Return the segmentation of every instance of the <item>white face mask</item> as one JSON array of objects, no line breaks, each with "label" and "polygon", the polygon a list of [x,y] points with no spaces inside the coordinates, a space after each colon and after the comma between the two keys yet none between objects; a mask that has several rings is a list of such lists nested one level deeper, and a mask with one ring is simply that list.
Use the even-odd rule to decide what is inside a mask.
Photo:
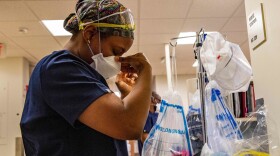
[{"label": "white face mask", "polygon": [[97,71],[106,79],[107,79],[116,75],[120,72],[121,67],[121,63],[115,61],[114,58],[116,56],[103,57],[103,55],[104,54],[100,53],[93,56],[92,55],[93,62],[89,65]]}]

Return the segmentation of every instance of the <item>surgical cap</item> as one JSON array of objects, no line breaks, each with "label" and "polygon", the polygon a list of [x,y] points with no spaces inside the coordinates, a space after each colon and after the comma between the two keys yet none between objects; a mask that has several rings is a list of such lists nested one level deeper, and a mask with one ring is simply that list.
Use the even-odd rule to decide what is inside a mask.
[{"label": "surgical cap", "polygon": [[[124,12],[128,9],[122,5],[122,4],[115,0],[79,0],[76,5],[75,13],[70,14],[65,20],[64,23],[64,27],[65,29],[73,34],[77,33],[79,30],[83,29],[86,25],[90,25],[91,24],[97,27],[99,31],[104,33],[108,33],[111,35],[127,37],[129,37],[133,38],[133,32],[134,28],[127,28],[121,27],[130,22],[132,21],[127,22],[126,18],[120,14],[118,14]],[[132,20],[133,27],[134,26],[133,19],[132,15],[129,14],[129,20]]]}]

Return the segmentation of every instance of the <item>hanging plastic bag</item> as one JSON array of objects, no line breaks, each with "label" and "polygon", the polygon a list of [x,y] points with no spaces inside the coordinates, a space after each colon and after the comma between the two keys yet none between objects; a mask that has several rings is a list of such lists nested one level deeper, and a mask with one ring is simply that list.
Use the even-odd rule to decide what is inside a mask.
[{"label": "hanging plastic bag", "polygon": [[242,122],[240,125],[243,135],[244,141],[239,143],[242,144],[242,150],[236,153],[234,156],[245,156],[246,154],[250,154],[256,156],[258,156],[279,155],[280,151],[279,144],[278,129],[275,122],[269,118],[266,107],[262,104],[263,105],[257,105],[257,111],[255,112],[250,113],[246,122]]},{"label": "hanging plastic bag", "polygon": [[201,49],[201,60],[204,67],[208,75],[211,80],[215,80],[222,89],[229,92],[245,92],[248,88],[251,78],[252,74],[252,70],[250,65],[247,60],[239,46],[236,44],[226,41],[221,34],[217,32],[218,33],[213,33],[207,34],[206,38]]},{"label": "hanging plastic bag", "polygon": [[180,96],[175,92],[173,93],[169,93],[167,97],[161,103],[159,115],[157,121],[155,125],[150,132],[143,146],[142,155],[145,156],[192,156],[191,143],[189,137],[188,128],[185,115],[184,110],[182,106],[182,100]]},{"label": "hanging plastic bag", "polygon": [[189,129],[189,133],[192,146],[193,153],[194,155],[200,153],[203,145],[203,137],[202,128],[201,115],[201,111],[200,94],[198,89],[194,94],[192,99],[191,100],[191,104],[189,107],[187,117],[187,122]]},{"label": "hanging plastic bag", "polygon": [[[231,156],[238,151],[240,151],[241,145],[236,143],[243,138],[242,134],[234,117],[231,113],[227,107],[219,89],[218,85],[214,81],[210,81],[206,88],[206,114],[205,118],[206,122],[206,133],[208,138],[207,142],[210,150],[216,155]],[[203,150],[202,153],[206,153]]]}]

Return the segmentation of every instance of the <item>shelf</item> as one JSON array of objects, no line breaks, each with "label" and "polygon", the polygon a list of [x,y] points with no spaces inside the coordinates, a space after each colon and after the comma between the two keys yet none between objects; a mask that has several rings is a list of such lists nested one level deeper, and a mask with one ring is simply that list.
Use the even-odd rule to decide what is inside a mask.
[{"label": "shelf", "polygon": [[246,121],[250,122],[257,121],[257,118],[255,117],[248,117],[246,118],[235,118],[237,122],[248,122]]}]

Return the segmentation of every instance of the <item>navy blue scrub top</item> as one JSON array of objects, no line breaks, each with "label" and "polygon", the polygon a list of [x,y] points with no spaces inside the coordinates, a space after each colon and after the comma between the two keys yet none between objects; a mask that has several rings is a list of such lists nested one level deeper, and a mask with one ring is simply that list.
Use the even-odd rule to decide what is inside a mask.
[{"label": "navy blue scrub top", "polygon": [[26,154],[28,156],[127,156],[128,154],[125,140],[118,140],[108,136],[90,128],[78,121],[78,117],[90,104],[101,96],[109,92],[109,88],[105,80],[97,71],[90,67],[88,63],[73,55],[69,51],[64,50],[54,52],[41,60],[36,66],[30,79],[28,91],[20,125]]},{"label": "navy blue scrub top", "polygon": [[[152,128],[156,123],[158,117],[158,113],[154,112],[153,114],[153,112],[149,112],[144,128],[143,133],[149,133]],[[143,145],[143,144],[141,140],[138,140],[138,147],[139,153],[141,156]]]}]

